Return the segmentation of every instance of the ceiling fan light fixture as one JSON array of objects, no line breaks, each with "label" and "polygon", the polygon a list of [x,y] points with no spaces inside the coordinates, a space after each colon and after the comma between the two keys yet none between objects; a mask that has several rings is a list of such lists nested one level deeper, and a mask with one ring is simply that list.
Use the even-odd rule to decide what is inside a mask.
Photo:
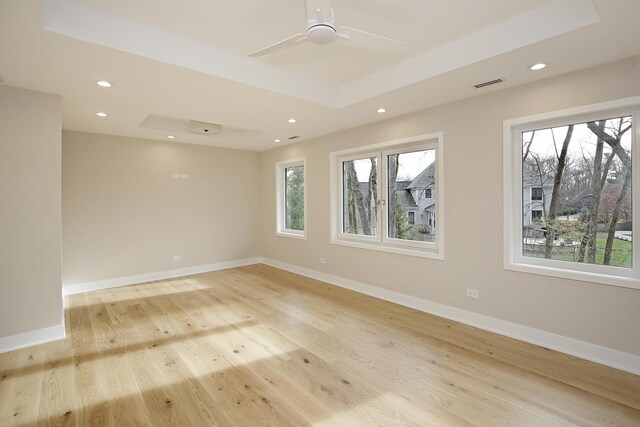
[{"label": "ceiling fan light fixture", "polygon": [[320,23],[310,27],[307,32],[307,37],[310,42],[317,44],[326,44],[331,42],[335,40],[336,36],[336,29],[327,23]]}]

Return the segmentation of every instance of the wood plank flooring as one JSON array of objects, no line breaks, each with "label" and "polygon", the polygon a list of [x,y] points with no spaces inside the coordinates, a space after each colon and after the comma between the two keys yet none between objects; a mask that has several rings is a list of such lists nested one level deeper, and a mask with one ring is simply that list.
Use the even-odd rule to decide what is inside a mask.
[{"label": "wood plank flooring", "polygon": [[263,265],[255,265],[199,275],[71,296],[67,298],[67,339],[0,355],[0,426],[128,426],[377,426],[640,426],[640,377],[375,299]]}]

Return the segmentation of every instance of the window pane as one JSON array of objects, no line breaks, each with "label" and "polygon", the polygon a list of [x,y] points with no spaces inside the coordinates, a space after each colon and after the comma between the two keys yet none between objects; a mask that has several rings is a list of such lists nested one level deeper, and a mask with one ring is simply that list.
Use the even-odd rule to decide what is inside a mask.
[{"label": "window pane", "polygon": [[377,158],[368,158],[346,161],[342,162],[343,182],[343,233],[373,236],[376,236],[377,213],[376,209],[377,201],[377,173],[376,166]]},{"label": "window pane", "polygon": [[[429,242],[434,242],[436,237],[436,201],[434,197],[436,183],[435,178],[435,149],[426,150],[396,154],[387,156],[388,178],[388,189],[389,199],[387,212],[388,216],[388,237],[398,239]],[[412,217],[406,214],[410,210],[414,212]]]},{"label": "window pane", "polygon": [[522,181],[523,255],[564,261],[632,268],[632,186],[631,150],[632,120],[630,116],[522,132]]},{"label": "window pane", "polygon": [[291,230],[304,231],[304,166],[296,166],[285,168],[285,228]]}]

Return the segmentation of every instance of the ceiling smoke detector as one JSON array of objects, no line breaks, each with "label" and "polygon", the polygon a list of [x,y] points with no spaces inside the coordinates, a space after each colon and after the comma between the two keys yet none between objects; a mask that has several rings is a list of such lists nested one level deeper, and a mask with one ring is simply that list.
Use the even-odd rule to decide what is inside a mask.
[{"label": "ceiling smoke detector", "polygon": [[192,122],[191,132],[196,133],[202,135],[217,135],[221,134],[223,130],[221,126],[208,123],[204,123]]}]

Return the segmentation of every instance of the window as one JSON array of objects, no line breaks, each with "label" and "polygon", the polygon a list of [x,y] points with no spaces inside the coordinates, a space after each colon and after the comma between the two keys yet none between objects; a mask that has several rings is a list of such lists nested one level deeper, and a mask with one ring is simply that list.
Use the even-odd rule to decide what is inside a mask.
[{"label": "window", "polygon": [[532,210],[531,213],[531,222],[533,223],[541,221],[543,217],[543,211],[541,210]]},{"label": "window", "polygon": [[426,188],[424,191],[424,197],[428,199],[431,199],[432,197],[432,189],[430,188]]},{"label": "window", "polygon": [[640,97],[634,97],[616,101],[536,116],[505,121],[504,127],[505,239],[505,268],[520,271],[636,288],[640,288],[640,256],[633,230],[638,223],[637,188],[633,185],[637,169]]},{"label": "window", "polygon": [[276,164],[276,191],[277,203],[276,216],[277,220],[276,233],[282,236],[298,238],[306,238],[306,215],[305,211],[306,201],[305,181],[306,183],[305,159],[297,159],[290,161],[280,162]]},{"label": "window", "polygon": [[[442,133],[415,137],[331,153],[331,177],[332,243],[369,249],[443,259],[443,239],[442,158]],[[430,194],[432,188],[437,188],[438,198],[422,198],[428,188]],[[440,218],[436,228],[436,217]]]},{"label": "window", "polygon": [[531,188],[531,200],[534,201],[541,201],[543,198],[543,189],[540,187],[535,187]]},{"label": "window", "polygon": [[409,211],[408,213],[407,211],[408,219],[408,224],[410,225],[414,225],[415,223],[415,212],[413,211]]}]

